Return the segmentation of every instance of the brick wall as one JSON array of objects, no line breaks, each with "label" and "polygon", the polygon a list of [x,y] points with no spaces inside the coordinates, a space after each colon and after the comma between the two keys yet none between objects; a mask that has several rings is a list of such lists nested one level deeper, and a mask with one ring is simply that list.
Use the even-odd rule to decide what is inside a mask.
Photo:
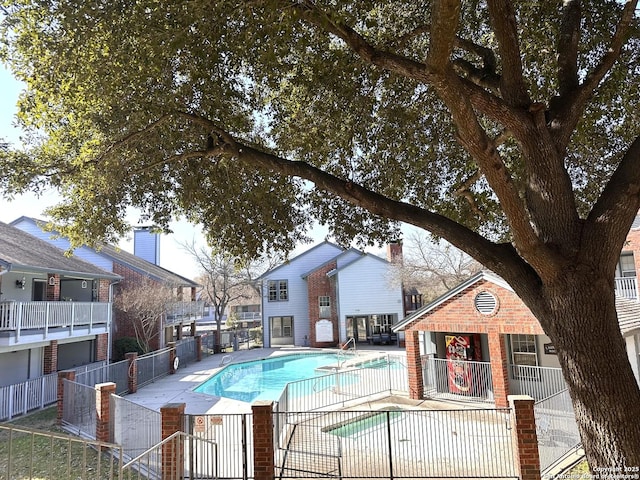
[{"label": "brick wall", "polygon": [[[47,279],[46,290],[46,301],[60,301],[60,280],[59,275],[55,274],[49,274]],[[51,278],[54,278],[53,285],[51,285]]]},{"label": "brick wall", "polygon": [[49,344],[44,347],[44,357],[43,374],[46,375],[57,371],[58,358],[57,360],[58,350],[58,345],[56,340],[52,340]]},{"label": "brick wall", "polygon": [[110,301],[109,292],[110,280],[106,279],[100,279],[98,282],[98,297],[97,301],[102,302],[106,302]]},{"label": "brick wall", "polygon": [[[337,305],[335,284],[331,278],[327,276],[327,273],[337,268],[337,263],[333,261],[313,271],[307,278],[308,300],[308,311],[310,327],[310,346],[315,347],[328,347],[337,345],[339,332],[338,329]],[[320,319],[319,296],[330,296],[331,312],[330,318],[322,317],[331,321],[333,325],[333,341],[329,342],[318,342],[316,339],[316,324]]]},{"label": "brick wall", "polygon": [[95,360],[97,361],[108,360],[107,356],[108,354],[108,349],[109,335],[105,333],[106,334],[101,334],[97,335],[96,342],[96,356]]}]

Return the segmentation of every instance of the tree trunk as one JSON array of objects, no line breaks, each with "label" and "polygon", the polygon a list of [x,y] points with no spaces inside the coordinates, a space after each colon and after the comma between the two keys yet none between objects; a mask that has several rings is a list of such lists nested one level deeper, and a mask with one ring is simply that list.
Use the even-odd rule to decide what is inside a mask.
[{"label": "tree trunk", "polygon": [[621,468],[610,473],[625,474],[624,468],[640,467],[640,429],[637,422],[640,417],[640,390],[631,368],[619,326],[611,280],[576,269],[552,284],[547,284],[542,298],[531,300],[548,312],[548,316],[539,316],[542,325],[556,347],[564,376],[569,388],[582,441],[590,467],[595,474],[598,468]]}]

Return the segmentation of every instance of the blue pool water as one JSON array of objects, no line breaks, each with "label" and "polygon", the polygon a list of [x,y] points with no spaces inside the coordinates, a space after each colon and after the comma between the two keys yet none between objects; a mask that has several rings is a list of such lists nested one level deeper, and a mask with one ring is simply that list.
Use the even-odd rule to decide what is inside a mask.
[{"label": "blue pool water", "polygon": [[256,400],[278,400],[287,383],[293,382],[331,373],[331,370],[317,371],[318,368],[337,363],[339,358],[334,354],[293,354],[274,357],[260,360],[229,365],[225,368],[194,389],[195,392],[203,393],[215,396],[230,398],[246,402],[252,402]]}]

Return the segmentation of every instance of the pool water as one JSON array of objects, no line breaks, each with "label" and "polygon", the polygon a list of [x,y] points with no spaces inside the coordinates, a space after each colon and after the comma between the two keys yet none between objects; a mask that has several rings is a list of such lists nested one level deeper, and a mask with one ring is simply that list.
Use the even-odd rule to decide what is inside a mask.
[{"label": "pool water", "polygon": [[344,438],[356,437],[365,432],[371,429],[382,425],[386,425],[387,422],[401,415],[401,411],[389,409],[389,411],[372,413],[363,415],[351,421],[328,427],[323,428],[322,431],[328,433]]},{"label": "pool water", "polygon": [[194,389],[195,392],[234,399],[246,402],[252,402],[258,400],[278,400],[287,383],[329,374],[330,370],[316,370],[323,367],[339,362],[337,354],[295,354],[273,357],[261,360],[229,365]]}]

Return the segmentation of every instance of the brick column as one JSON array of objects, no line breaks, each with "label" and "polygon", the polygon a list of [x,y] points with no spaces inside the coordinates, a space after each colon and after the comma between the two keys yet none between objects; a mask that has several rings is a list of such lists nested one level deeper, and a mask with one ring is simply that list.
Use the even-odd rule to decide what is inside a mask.
[{"label": "brick column", "polygon": [[96,396],[96,440],[104,442],[110,442],[110,398],[111,394],[115,394],[116,388],[116,384],[112,382],[95,384]]},{"label": "brick column", "polygon": [[196,335],[195,338],[196,359],[198,362],[202,360],[202,339],[201,335]]},{"label": "brick column", "polygon": [[176,343],[174,342],[170,342],[166,344],[168,348],[171,348],[169,358],[170,365],[169,366],[169,374],[173,374],[177,371],[174,367],[174,362],[177,355],[176,354],[176,347],[175,349]]},{"label": "brick column", "polygon": [[127,359],[128,363],[128,393],[137,393],[137,376],[138,378],[137,369],[137,352],[130,352],[125,354],[125,358]]},{"label": "brick column", "polygon": [[108,349],[109,335],[105,333],[106,334],[101,334],[97,335],[96,342],[96,361],[100,361],[107,360]]},{"label": "brick column", "polygon": [[540,463],[534,411],[534,399],[525,395],[509,395],[508,400],[511,412],[513,426],[512,430],[514,454],[514,458],[516,462],[517,474],[521,480],[540,480],[541,476],[540,469]]},{"label": "brick column", "polygon": [[44,357],[43,374],[46,375],[57,371],[57,363],[58,347],[57,340],[51,340],[49,344],[44,347]]},{"label": "brick column", "polygon": [[57,414],[56,418],[58,426],[62,423],[64,406],[64,379],[75,381],[75,371],[71,370],[67,371],[62,371],[58,372],[57,385]]},{"label": "brick column", "polygon": [[253,422],[254,452],[254,480],[273,480],[275,471],[274,458],[273,408],[273,401],[257,401],[252,404]]},{"label": "brick column", "polygon": [[489,351],[495,406],[499,408],[504,408],[508,406],[508,402],[507,397],[509,393],[509,379],[507,361],[507,352],[505,340],[505,336],[495,332],[489,332],[488,337]]},{"label": "brick column", "polygon": [[419,339],[419,331],[410,330],[405,332],[405,345],[407,361],[407,365],[409,388],[409,395],[411,399],[424,399],[424,389],[422,365],[420,356]]},{"label": "brick column", "polygon": [[[163,444],[162,449],[162,480],[171,480],[182,479],[184,476],[184,440],[180,437],[176,437],[174,441]],[[185,403],[172,403],[161,406],[162,440],[164,440],[177,432],[183,431]]]}]

